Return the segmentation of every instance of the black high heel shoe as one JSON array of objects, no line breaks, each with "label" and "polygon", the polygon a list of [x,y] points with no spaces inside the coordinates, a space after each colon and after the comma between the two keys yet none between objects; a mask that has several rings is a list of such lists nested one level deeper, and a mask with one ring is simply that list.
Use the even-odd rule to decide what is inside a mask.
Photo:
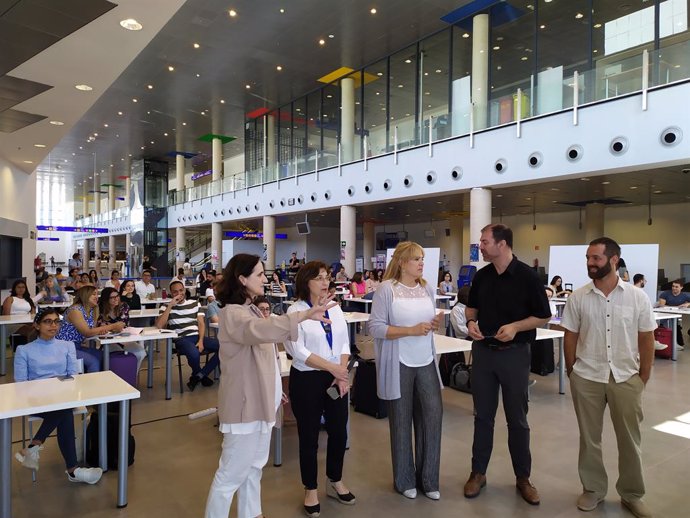
[{"label": "black high heel shoe", "polygon": [[305,511],[306,515],[311,518],[318,518],[320,515],[320,503],[311,506],[305,505],[303,506]]},{"label": "black high heel shoe", "polygon": [[355,496],[350,492],[343,494],[338,493],[335,487],[331,481],[329,481],[326,490],[328,496],[335,499],[342,504],[347,505],[354,505],[356,501]]}]

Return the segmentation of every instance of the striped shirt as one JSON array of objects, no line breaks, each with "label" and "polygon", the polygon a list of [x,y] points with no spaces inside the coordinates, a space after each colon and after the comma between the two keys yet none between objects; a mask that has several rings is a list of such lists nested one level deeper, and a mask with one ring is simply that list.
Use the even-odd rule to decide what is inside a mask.
[{"label": "striped shirt", "polygon": [[[168,317],[167,328],[176,331],[179,337],[199,335],[199,331],[197,317],[204,314],[200,310],[200,304],[194,300],[184,300],[183,302],[174,306],[171,310]],[[162,306],[159,310],[159,316],[165,312],[166,308]]]}]

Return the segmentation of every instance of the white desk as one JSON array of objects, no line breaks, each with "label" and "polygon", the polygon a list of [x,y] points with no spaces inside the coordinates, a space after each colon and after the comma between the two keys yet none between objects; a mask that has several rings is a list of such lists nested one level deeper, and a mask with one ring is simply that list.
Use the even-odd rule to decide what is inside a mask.
[{"label": "white desk", "polygon": [[160,332],[154,334],[122,335],[117,335],[111,338],[105,339],[101,337],[96,337],[96,341],[103,347],[103,362],[102,369],[107,372],[110,368],[110,345],[115,344],[137,343],[142,343],[148,348],[147,355],[148,366],[147,377],[147,388],[153,387],[153,347],[157,340],[166,340],[165,369],[165,382],[166,400],[170,400],[172,396],[171,384],[172,382],[172,342],[177,336],[177,332],[165,330],[160,330]]},{"label": "white desk", "polygon": [[134,310],[130,310],[129,315],[130,319],[157,318],[160,314],[159,308],[145,308],[147,309]]},{"label": "white desk", "polygon": [[69,307],[74,303],[71,302],[63,301],[61,302],[50,302],[46,303],[40,302],[37,305],[37,309],[46,308],[65,309]]},{"label": "white desk", "polygon": [[20,315],[6,315],[0,316],[0,376],[6,375],[6,365],[7,329],[6,325],[12,325],[32,323],[34,317],[30,314],[24,314]]},{"label": "white desk", "polygon": [[446,307],[447,308],[448,307],[450,302],[454,297],[450,295],[435,295],[435,300],[438,304],[440,300]]},{"label": "white desk", "polygon": [[107,472],[107,403],[120,401],[119,436],[117,508],[127,507],[127,478],[129,417],[129,408],[130,400],[139,398],[141,393],[112,372],[105,371],[76,376],[71,380],[61,381],[55,378],[0,385],[0,476],[2,487],[0,491],[0,518],[11,518],[11,500],[12,418],[82,406],[99,405],[99,462],[102,469]]},{"label": "white desk", "polygon": [[359,297],[354,297],[352,298],[347,298],[343,299],[344,304],[345,303],[352,302],[363,304],[365,309],[366,313],[371,313],[371,308],[372,300]]},{"label": "white desk", "polygon": [[153,305],[157,306],[157,305],[170,303],[173,300],[169,298],[155,298],[153,299],[142,299],[141,302],[142,306],[147,305]]}]

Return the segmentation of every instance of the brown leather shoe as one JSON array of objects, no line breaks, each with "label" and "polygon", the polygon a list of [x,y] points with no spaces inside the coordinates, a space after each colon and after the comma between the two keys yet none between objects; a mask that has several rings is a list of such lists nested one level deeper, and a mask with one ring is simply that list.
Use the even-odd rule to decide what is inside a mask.
[{"label": "brown leather shoe", "polygon": [[484,474],[473,472],[472,471],[464,487],[464,496],[467,498],[473,498],[477,497],[480,493],[481,489],[486,486],[486,477]]},{"label": "brown leather shoe", "polygon": [[535,486],[530,482],[529,478],[519,477],[516,480],[516,487],[519,492],[524,500],[531,505],[540,505],[540,500],[538,492]]}]

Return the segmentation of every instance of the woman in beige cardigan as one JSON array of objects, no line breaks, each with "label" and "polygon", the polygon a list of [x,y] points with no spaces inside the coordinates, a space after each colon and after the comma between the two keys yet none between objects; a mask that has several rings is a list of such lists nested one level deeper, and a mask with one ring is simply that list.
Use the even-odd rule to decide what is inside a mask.
[{"label": "woman in beige cardigan", "polygon": [[217,289],[216,297],[221,305],[218,337],[220,344],[219,354],[223,372],[220,382],[218,410],[220,424],[219,429],[224,434],[221,458],[210,489],[205,514],[205,518],[227,518],[234,494],[238,492],[238,518],[262,517],[260,493],[260,482],[262,470],[268,459],[272,426],[276,425],[276,416],[282,397],[282,389],[276,342],[297,340],[299,323],[307,319],[330,323],[323,314],[334,305],[332,297],[325,297],[308,310],[264,319],[261,313],[251,302],[254,297],[263,294],[266,279],[262,262],[257,255],[239,254],[231,259],[223,271],[223,281]]}]

